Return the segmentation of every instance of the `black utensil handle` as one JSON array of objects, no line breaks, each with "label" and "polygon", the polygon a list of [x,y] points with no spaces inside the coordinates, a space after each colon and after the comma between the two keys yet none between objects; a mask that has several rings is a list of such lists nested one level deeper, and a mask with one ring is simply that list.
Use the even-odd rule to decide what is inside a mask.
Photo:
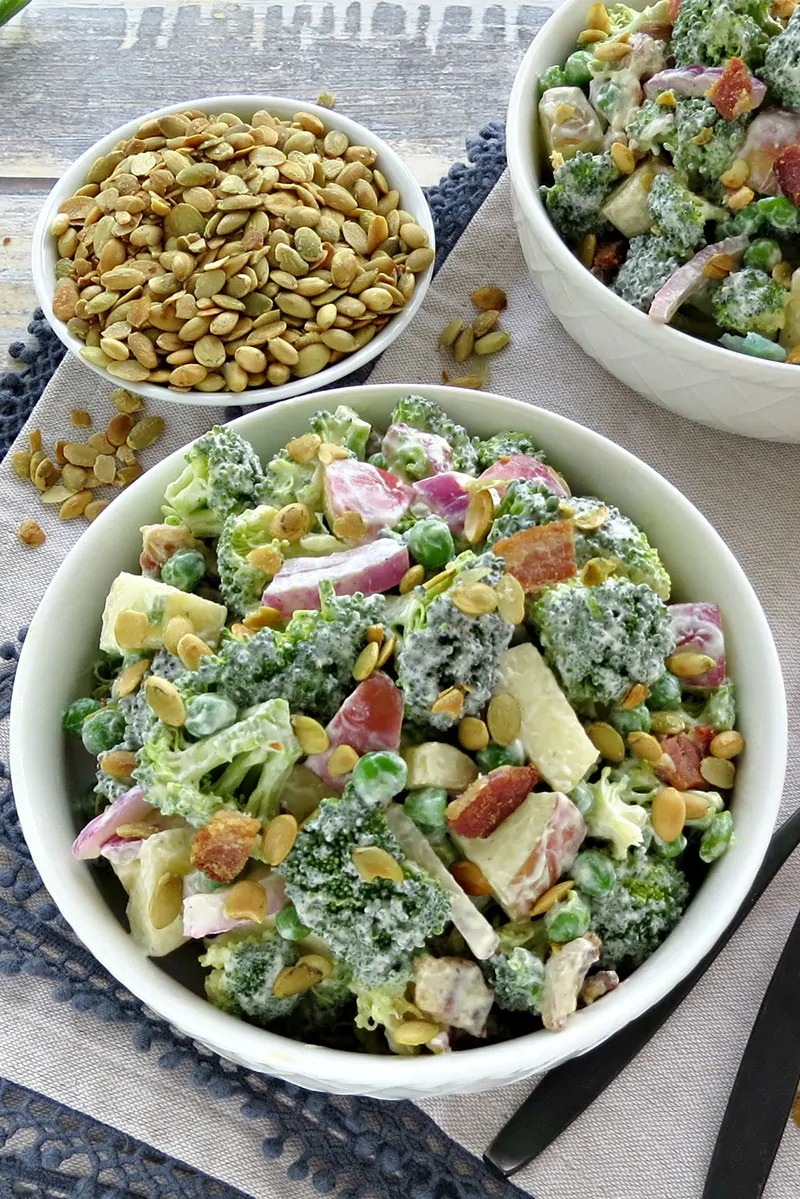
[{"label": "black utensil handle", "polygon": [[596,1048],[551,1070],[498,1133],[484,1155],[487,1165],[506,1178],[534,1159],[558,1137],[608,1086],[649,1041],[683,1001],[738,929],[772,880],[800,842],[800,812],[799,808],[773,835],[760,869],[743,903],[717,942],[685,979],[654,1007]]},{"label": "black utensil handle", "polygon": [[800,920],[798,916],[763,1000],[740,1065],[718,1135],[702,1199],[760,1199],[783,1135],[800,1078],[800,1008],[796,995],[797,981],[800,976]]}]

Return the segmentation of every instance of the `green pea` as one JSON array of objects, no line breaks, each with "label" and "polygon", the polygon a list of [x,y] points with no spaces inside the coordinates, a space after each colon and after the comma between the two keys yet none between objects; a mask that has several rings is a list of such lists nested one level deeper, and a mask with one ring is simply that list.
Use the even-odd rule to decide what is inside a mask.
[{"label": "green pea", "polygon": [[86,717],[81,728],[81,736],[85,749],[91,754],[96,756],[109,751],[122,742],[125,736],[126,726],[123,714],[115,707],[109,705]]},{"label": "green pea", "polygon": [[427,568],[435,569],[443,566],[454,556],[455,548],[452,534],[447,524],[438,517],[433,516],[420,521],[411,528],[407,535],[407,545],[410,552],[417,562]]},{"label": "green pea", "polygon": [[384,454],[382,452],[378,452],[368,457],[368,463],[380,469],[387,469],[387,461]]},{"label": "green pea", "polygon": [[[798,226],[798,208],[787,198],[782,196],[764,197],[757,202],[756,208],[769,223],[776,229],[782,231],[794,231]],[[744,208],[741,212],[748,211]]]},{"label": "green pea", "polygon": [[407,777],[407,765],[398,754],[388,751],[379,751],[363,755],[354,767],[351,778],[351,784],[356,793],[364,799],[385,803],[404,789]]},{"label": "green pea", "polygon": [[568,57],[564,66],[564,73],[567,85],[582,87],[587,87],[592,78],[591,64],[594,60],[592,53],[585,50],[577,50]]},{"label": "green pea", "polygon": [[447,792],[443,789],[432,787],[426,787],[410,792],[406,798],[403,806],[406,814],[425,830],[442,829],[446,827],[445,813],[449,800]]},{"label": "green pea", "polygon": [[97,711],[102,707],[99,701],[88,697],[84,697],[74,701],[65,712],[62,718],[62,729],[73,737],[81,737],[83,722],[88,716]]},{"label": "green pea", "polygon": [[192,736],[199,738],[208,736],[234,723],[237,715],[237,706],[227,696],[209,693],[192,697],[186,701],[186,718],[185,727]]},{"label": "green pea", "polygon": [[450,838],[444,830],[425,831],[435,853],[447,868],[462,858],[462,854],[458,851]]},{"label": "green pea", "polygon": [[670,859],[677,857],[685,851],[687,844],[687,838],[681,833],[672,842],[667,842],[660,838],[657,834],[653,833],[652,845],[659,856]]},{"label": "green pea", "polygon": [[503,765],[524,765],[525,757],[520,741],[516,741],[506,747],[492,742],[476,754],[476,761],[484,774]]},{"label": "green pea", "polygon": [[294,904],[288,903],[278,912],[275,918],[275,928],[279,935],[288,941],[298,941],[302,940],[310,935],[311,930],[302,924]]},{"label": "green pea", "polygon": [[682,690],[680,680],[669,671],[665,671],[663,675],[650,686],[646,705],[652,710],[665,711],[678,709],[681,705]]},{"label": "green pea", "polygon": [[591,896],[601,895],[612,890],[616,881],[616,873],[613,863],[607,855],[598,850],[589,849],[578,854],[573,863],[570,872],[577,886],[581,892]]},{"label": "green pea", "polygon": [[767,238],[759,238],[754,241],[745,252],[744,259],[745,266],[761,270],[770,273],[777,264],[782,261],[782,252],[780,246],[775,240]]},{"label": "green pea", "polygon": [[651,723],[650,714],[646,706],[643,704],[629,709],[614,705],[610,712],[609,719],[614,728],[625,738],[632,731],[650,732]]},{"label": "green pea", "polygon": [[421,445],[410,444],[400,448],[395,457],[393,465],[397,472],[404,474],[409,480],[419,480],[427,477],[430,472],[430,465],[428,457]]},{"label": "green pea", "polygon": [[592,787],[584,781],[580,781],[569,794],[569,797],[582,815],[586,815],[590,810],[594,802],[594,793]]},{"label": "green pea", "polygon": [[752,204],[737,212],[731,223],[738,234],[745,234],[751,236],[762,227],[767,216],[760,208],[760,203]]},{"label": "green pea", "polygon": [[161,580],[165,583],[186,592],[192,592],[206,572],[206,564],[204,556],[200,551],[192,549],[180,549],[168,559],[161,570]]},{"label": "green pea", "polygon": [[721,812],[714,817],[710,826],[703,835],[700,842],[699,855],[702,861],[709,863],[713,862],[722,857],[730,846],[733,830],[733,819],[729,810]]},{"label": "green pea", "polygon": [[544,921],[545,927],[551,942],[558,943],[566,943],[584,935],[589,929],[591,913],[588,905],[577,891],[572,891],[567,897],[556,904],[545,914]]},{"label": "green pea", "polygon": [[562,68],[556,64],[544,70],[539,80],[540,93],[549,89],[566,85],[566,77]]}]

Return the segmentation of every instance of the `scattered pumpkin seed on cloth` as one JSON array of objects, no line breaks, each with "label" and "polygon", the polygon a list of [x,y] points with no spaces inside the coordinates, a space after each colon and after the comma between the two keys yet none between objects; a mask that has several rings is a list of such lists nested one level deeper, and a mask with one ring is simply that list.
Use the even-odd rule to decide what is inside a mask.
[{"label": "scattered pumpkin seed on cloth", "polygon": [[145,121],[134,135],[92,163],[85,185],[63,202],[49,229],[58,249],[53,312],[84,345],[80,355],[124,383],[151,382],[181,392],[245,391],[311,376],[366,345],[411,300],[418,275],[431,267],[435,256],[426,232],[401,205],[401,196],[377,165],[377,150],[367,145],[353,145],[342,131],[329,128],[313,113],[297,112],[290,121],[259,110],[248,123],[232,113],[208,114],[191,109]]}]

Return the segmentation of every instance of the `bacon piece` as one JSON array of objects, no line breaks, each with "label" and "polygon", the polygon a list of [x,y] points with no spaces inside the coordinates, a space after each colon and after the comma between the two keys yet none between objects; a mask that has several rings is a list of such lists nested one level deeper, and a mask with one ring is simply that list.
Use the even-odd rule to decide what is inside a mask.
[{"label": "bacon piece", "polygon": [[782,193],[796,205],[800,206],[800,145],[794,145],[785,149],[777,161],[777,170],[778,180]]},{"label": "bacon piece", "polygon": [[382,750],[396,751],[399,747],[404,703],[402,691],[384,674],[378,671],[361,683],[346,699],[326,728],[330,742],[328,751],[307,757],[305,764],[337,793],[343,791],[350,773],[333,777],[328,773],[328,761],[336,747],[345,743],[361,754]]},{"label": "bacon piece", "polygon": [[576,574],[574,527],[571,521],[565,520],[522,530],[509,537],[498,540],[492,547],[495,553],[504,558],[508,572],[517,578],[526,592],[534,591],[541,587],[566,580]]},{"label": "bacon piece", "polygon": [[668,0],[667,11],[667,15],[670,22],[674,25],[679,12],[681,0]]},{"label": "bacon piece", "polygon": [[580,999],[585,1005],[589,1006],[616,988],[620,982],[619,977],[615,971],[609,970],[602,970],[587,976],[580,993]]},{"label": "bacon piece", "polygon": [[444,1025],[462,1029],[475,1037],[484,1037],[486,1022],[494,1000],[493,993],[484,980],[480,967],[470,960],[453,957],[434,958],[424,954],[415,960],[415,1005],[427,1016]]},{"label": "bacon piece", "polygon": [[190,857],[193,865],[215,881],[227,883],[233,881],[245,867],[253,849],[261,829],[259,821],[238,811],[222,810],[214,815],[211,821],[196,832],[191,843]]},{"label": "bacon piece", "polygon": [[682,733],[667,738],[660,743],[665,756],[655,767],[655,771],[663,781],[681,791],[708,789],[709,785],[700,772],[700,763],[708,754],[711,741],[714,735],[714,730],[707,726],[698,726],[689,733]]},{"label": "bacon piece", "polygon": [[724,119],[731,121],[753,110],[752,86],[751,77],[747,66],[741,58],[734,57],[729,59],[720,77],[712,86],[707,94],[710,101]]},{"label": "bacon piece", "polygon": [[517,809],[538,782],[538,772],[534,766],[501,766],[478,778],[456,799],[449,804],[446,812],[448,824],[454,832],[469,838],[486,838],[512,813]]},{"label": "bacon piece", "polygon": [[593,261],[593,269],[605,273],[612,271],[621,265],[626,253],[628,243],[621,239],[604,242],[598,245]]}]

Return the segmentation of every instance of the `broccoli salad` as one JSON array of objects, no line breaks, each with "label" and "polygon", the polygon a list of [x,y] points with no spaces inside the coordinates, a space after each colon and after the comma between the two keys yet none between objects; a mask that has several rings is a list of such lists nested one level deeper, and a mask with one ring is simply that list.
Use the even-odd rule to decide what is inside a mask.
[{"label": "broccoli salad", "polygon": [[740,353],[777,362],[800,363],[800,10],[791,0],[660,0],[642,11],[594,2],[588,9],[586,24],[565,64],[549,67],[540,78],[539,127],[553,178],[540,192],[553,226],[586,268],[621,298],[659,322]]},{"label": "broccoli salad", "polygon": [[74,843],[75,856],[114,873],[125,891],[130,933],[148,956],[200,959],[207,999],[225,1012],[297,1039],[370,1052],[443,1053],[544,1028],[557,1032],[577,1009],[599,1000],[653,953],[679,920],[704,871],[731,843],[735,760],[742,748],[719,608],[710,602],[670,602],[671,581],[655,547],[628,517],[596,496],[572,496],[566,481],[524,433],[473,438],[430,399],[412,394],[398,402],[384,432],[345,406],[319,413],[265,464],[232,428],[216,427],[188,448],[185,468],[164,494],[163,522],[143,527],[139,571],[118,575],[105,602],[92,693],[73,701],[63,726],[97,762],[90,818]]}]

